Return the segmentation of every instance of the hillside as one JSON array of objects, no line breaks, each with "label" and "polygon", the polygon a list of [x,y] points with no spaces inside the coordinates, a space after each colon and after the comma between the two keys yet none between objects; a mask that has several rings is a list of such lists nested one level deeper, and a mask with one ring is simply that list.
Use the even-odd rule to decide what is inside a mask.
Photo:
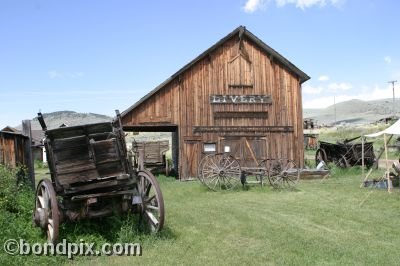
[{"label": "hillside", "polygon": [[[43,115],[48,129],[56,128],[63,124],[70,126],[92,123],[104,122],[111,121],[113,118],[105,115],[90,113],[79,113],[72,111],[59,111],[55,112],[49,113],[44,113]],[[32,123],[31,125],[33,130],[40,130],[41,127],[37,118],[36,117],[32,119]],[[16,128],[21,129],[21,124]]]},{"label": "hillside", "polygon": [[[374,122],[378,120],[392,115],[393,104],[392,99],[386,99],[370,101],[354,100],[343,102],[336,104],[336,119],[337,123],[364,124]],[[92,123],[111,121],[112,117],[104,115],[92,113],[79,113],[72,111],[56,111],[58,112],[44,113],[44,118],[48,128],[50,129],[59,127],[61,124],[65,124],[69,126]],[[335,106],[332,105],[322,109],[303,109],[303,118],[312,118],[318,121],[319,124],[332,124],[335,120]],[[169,138],[169,134],[156,133],[154,134],[139,134],[141,135],[135,138],[151,140],[160,138],[164,139]],[[37,130],[42,129],[37,119],[38,118],[32,118],[32,129]],[[400,99],[396,99],[396,107],[395,105],[397,115],[400,114]],[[21,124],[16,128],[21,129]]]},{"label": "hillside", "polygon": [[[56,112],[48,113],[44,113],[43,115],[48,129],[58,128],[60,125],[64,124],[68,126],[72,126],[92,123],[107,122],[112,121],[113,118],[108,116],[99,114],[91,113],[79,113],[72,111],[58,111]],[[135,139],[137,141],[148,141],[169,140],[171,144],[171,133],[165,132],[144,132],[137,135],[128,134],[125,142],[130,143]],[[36,116],[31,122],[32,130],[40,130],[42,129]],[[21,130],[23,126],[19,125],[16,128]]]},{"label": "hillside", "polygon": [[[312,118],[317,120],[319,124],[332,124],[335,120],[335,106],[336,108],[336,119],[337,123],[365,124],[373,122],[392,115],[393,103],[392,99],[386,99],[370,101],[354,100],[338,103],[336,106],[332,105],[322,109],[303,109],[303,118]],[[396,99],[395,111],[397,115],[400,113],[400,100]]]}]

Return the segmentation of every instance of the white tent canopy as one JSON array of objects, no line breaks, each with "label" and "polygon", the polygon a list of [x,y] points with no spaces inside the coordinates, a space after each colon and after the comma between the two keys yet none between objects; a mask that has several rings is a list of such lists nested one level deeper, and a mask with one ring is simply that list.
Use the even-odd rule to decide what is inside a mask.
[{"label": "white tent canopy", "polygon": [[376,133],[365,135],[365,137],[377,137],[384,134],[395,135],[400,135],[400,119],[391,126],[386,129]]},{"label": "white tent canopy", "polygon": [[[392,187],[392,183],[389,176],[389,167],[387,149],[387,141],[386,136],[389,135],[400,135],[400,118],[399,120],[389,127],[384,130],[381,131],[376,133],[364,135],[364,137],[377,137],[383,135],[384,139],[384,147],[386,163],[386,171],[385,175],[388,183],[388,191],[390,192]],[[362,138],[362,166],[363,164],[362,170],[364,176],[364,138]],[[364,181],[367,180],[369,174],[368,173],[366,177],[365,177]],[[369,173],[371,173],[372,167],[370,171]]]}]

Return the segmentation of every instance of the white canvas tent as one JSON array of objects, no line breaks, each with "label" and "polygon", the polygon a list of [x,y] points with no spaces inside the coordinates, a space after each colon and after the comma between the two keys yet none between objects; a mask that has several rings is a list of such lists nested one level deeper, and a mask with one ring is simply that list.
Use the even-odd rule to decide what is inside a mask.
[{"label": "white canvas tent", "polygon": [[[388,190],[390,193],[392,186],[391,181],[389,177],[389,166],[387,152],[387,135],[400,135],[400,118],[399,120],[394,123],[394,124],[382,131],[371,134],[364,135],[364,137],[378,137],[383,135],[384,141],[385,156],[386,162],[386,171],[385,175],[387,179],[388,185]],[[364,138],[362,138],[363,142],[363,146],[364,144]],[[364,158],[362,158],[363,162],[363,166],[364,164]],[[362,155],[364,156],[364,152]],[[368,175],[367,177],[364,179],[367,179]]]},{"label": "white canvas tent", "polygon": [[365,135],[365,137],[377,137],[385,134],[390,135],[400,135],[400,119],[397,121],[392,125],[384,130],[381,131],[376,133]]}]

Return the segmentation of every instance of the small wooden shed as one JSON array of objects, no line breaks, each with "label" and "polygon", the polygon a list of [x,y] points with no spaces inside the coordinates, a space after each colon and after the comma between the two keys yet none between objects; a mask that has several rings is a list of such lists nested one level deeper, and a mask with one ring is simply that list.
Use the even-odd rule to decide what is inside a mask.
[{"label": "small wooden shed", "polygon": [[196,177],[198,164],[204,154],[211,152],[229,152],[235,156],[243,166],[255,166],[260,161],[267,158],[288,158],[294,160],[299,166],[303,166],[303,128],[301,84],[310,78],[308,76],[276,51],[259,39],[244,27],[240,26],[185,66],[129,108],[122,113],[122,121],[125,131],[173,131],[172,152],[174,165],[181,179]]},{"label": "small wooden shed", "polygon": [[21,132],[5,131],[0,131],[0,164],[10,167],[14,168],[19,165],[25,165],[26,163],[25,148],[25,144],[29,141],[28,137],[24,136]]}]

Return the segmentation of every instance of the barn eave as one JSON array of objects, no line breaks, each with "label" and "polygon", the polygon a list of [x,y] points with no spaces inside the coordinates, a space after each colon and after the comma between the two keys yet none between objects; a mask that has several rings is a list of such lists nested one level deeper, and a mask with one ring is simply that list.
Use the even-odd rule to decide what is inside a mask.
[{"label": "barn eave", "polygon": [[234,36],[239,34],[243,34],[246,37],[252,41],[262,49],[266,53],[277,62],[281,64],[285,67],[291,72],[299,78],[300,84],[310,79],[308,75],[302,71],[287,59],[280,54],[257,37],[249,31],[243,26],[240,26],[220,40],[212,46],[183,67],[170,77],[162,83],[152,90],[138,101],[120,114],[123,117],[139,106],[148,99],[150,98],[160,90],[182,74],[184,72],[215,50],[228,40]]}]

